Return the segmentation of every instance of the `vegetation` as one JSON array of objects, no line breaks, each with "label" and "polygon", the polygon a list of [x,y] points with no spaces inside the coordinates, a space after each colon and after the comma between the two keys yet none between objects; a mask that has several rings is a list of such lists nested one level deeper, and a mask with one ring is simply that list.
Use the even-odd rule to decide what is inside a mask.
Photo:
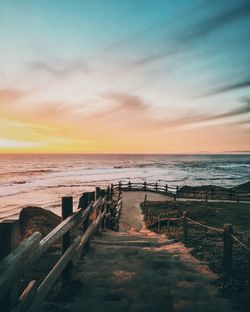
[{"label": "vegetation", "polygon": [[[219,289],[219,294],[230,298],[234,306],[240,311],[247,311],[250,303],[250,260],[249,253],[237,243],[235,242],[233,248],[233,262],[232,273],[230,278],[223,275],[222,268],[223,240],[223,233],[216,232],[205,229],[199,226],[190,224],[188,227],[188,238],[186,245],[193,248],[192,254],[200,260],[208,263],[210,269],[219,275],[219,279],[215,282]],[[250,205],[245,203],[202,202],[194,201],[179,201],[173,202],[167,201],[165,202],[147,202],[146,206],[142,202],[141,207],[147,227],[155,231],[159,231],[158,222],[159,215],[163,219],[168,217],[173,218],[182,216],[185,210],[189,218],[204,224],[222,229],[225,223],[233,223],[234,235],[244,243],[250,247]],[[171,222],[169,227],[167,227],[167,221],[161,221],[161,232],[166,232],[170,238],[174,238],[183,239],[183,231],[182,220],[178,222]]]}]

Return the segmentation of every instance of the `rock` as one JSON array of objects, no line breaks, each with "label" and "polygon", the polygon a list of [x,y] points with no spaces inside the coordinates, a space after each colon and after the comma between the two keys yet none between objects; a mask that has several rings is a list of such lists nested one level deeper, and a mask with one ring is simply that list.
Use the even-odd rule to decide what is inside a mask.
[{"label": "rock", "polygon": [[29,206],[22,209],[20,213],[19,220],[20,224],[21,238],[23,239],[30,236],[31,235],[35,232],[37,231],[42,233],[43,237],[45,236],[55,228],[61,221],[61,217],[48,210],[38,207],[33,206]]},{"label": "rock", "polygon": [[232,188],[232,190],[239,192],[246,192],[250,193],[250,181],[249,181],[245,183],[244,183]]}]

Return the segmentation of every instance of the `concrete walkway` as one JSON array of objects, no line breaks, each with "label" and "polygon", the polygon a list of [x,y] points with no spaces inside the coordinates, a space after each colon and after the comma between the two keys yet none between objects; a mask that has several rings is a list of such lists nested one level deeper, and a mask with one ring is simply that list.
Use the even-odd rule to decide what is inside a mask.
[{"label": "concrete walkway", "polygon": [[[46,311],[63,312],[155,312],[169,312],[173,311],[198,312],[228,312],[233,311],[227,301],[216,296],[216,289],[210,283],[217,277],[209,271],[207,267],[191,256],[188,249],[181,243],[175,243],[164,236],[153,233],[145,229],[139,205],[144,199],[144,192],[131,192],[123,194],[123,208],[120,223],[120,233],[105,231],[91,241],[91,247],[89,251],[78,264],[75,269],[75,288],[73,294],[63,302],[47,305]],[[166,196],[150,193],[147,200],[166,200]]]}]

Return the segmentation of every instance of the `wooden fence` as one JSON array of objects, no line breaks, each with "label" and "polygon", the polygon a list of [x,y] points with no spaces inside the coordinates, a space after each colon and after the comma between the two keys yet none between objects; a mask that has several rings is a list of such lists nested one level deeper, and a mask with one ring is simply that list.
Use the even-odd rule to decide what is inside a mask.
[{"label": "wooden fence", "polygon": [[[238,204],[242,200],[250,200],[250,194],[246,192],[237,192],[231,189],[225,192],[219,190],[199,191],[199,193],[194,189],[190,191],[183,190],[178,186],[169,186],[168,184],[155,182],[156,183],[140,182],[133,182],[129,181],[126,183],[122,183],[121,181],[113,186],[111,186],[120,191],[124,190],[125,191],[146,191],[158,193],[173,197],[174,202],[178,198],[183,198],[204,200],[206,203],[210,199],[212,200],[217,199],[234,201],[235,199]],[[182,217],[178,218],[164,218],[158,217],[156,224],[159,233],[161,230],[161,224],[164,222],[167,226],[167,231],[170,232],[170,223],[178,224],[180,221],[183,222],[183,238],[186,243],[188,236],[188,227],[192,224],[205,228],[208,230],[223,233],[223,269],[226,274],[230,274],[232,265],[233,241],[237,243],[248,252],[250,252],[250,248],[238,239],[233,233],[233,226],[230,224],[225,224],[222,230],[211,226],[205,225],[187,217],[187,212],[184,212]],[[147,196],[146,194],[145,197],[144,204],[146,204]]]},{"label": "wooden fence", "polygon": [[[182,216],[178,218],[168,217],[163,218],[159,216],[155,222],[151,223],[151,227],[156,227],[158,232],[161,233],[162,228],[163,224],[169,234],[171,225],[179,226],[183,226],[183,241],[186,242],[188,241],[188,230],[190,226],[194,225],[207,230],[216,232],[222,234],[223,244],[223,271],[226,275],[230,275],[232,266],[233,242],[237,243],[245,250],[250,254],[250,248],[236,237],[234,234],[232,224],[224,224],[223,228],[218,228],[203,224],[199,222],[188,217],[188,213],[185,211]],[[144,205],[147,206],[146,195],[145,197]]]},{"label": "wooden fence", "polygon": [[216,189],[206,190],[202,189],[198,190],[194,187],[185,187],[175,186],[171,186],[165,183],[161,182],[150,183],[145,181],[141,182],[130,182],[132,181],[124,182],[120,182],[113,185],[114,188],[121,191],[143,191],[156,192],[160,194],[164,194],[171,197],[175,200],[178,198],[183,198],[203,200],[207,202],[210,200],[215,200],[220,199],[234,201],[238,203],[241,201],[250,201],[250,193],[242,191],[236,191],[231,189],[225,190]]},{"label": "wooden fence", "polygon": [[[73,261],[80,257],[84,248],[88,245],[90,238],[104,228],[114,229],[116,221],[119,216],[122,204],[122,196],[120,192],[116,200],[112,199],[113,191],[108,187],[107,191],[103,192],[96,187],[95,198],[92,202],[90,200],[93,193],[84,193],[80,200],[80,207],[73,213],[73,197],[62,197],[62,222],[47,235],[43,239],[41,233],[36,232],[25,240],[17,247],[13,243],[15,236],[16,227],[12,225],[16,222],[7,222],[0,223],[0,234],[4,229],[5,239],[8,243],[10,248],[6,245],[4,250],[10,253],[3,258],[0,263],[0,310],[6,312],[12,311],[16,312],[33,311],[45,298],[56,281],[61,278],[62,291],[66,291],[70,287],[73,265]],[[62,238],[62,254],[59,260],[39,286],[35,280],[31,280],[20,296],[17,295],[16,283],[29,268],[33,264],[56,242]],[[82,234],[78,235],[72,240],[71,230],[76,228],[81,229]],[[7,249],[14,249],[12,252]]]}]

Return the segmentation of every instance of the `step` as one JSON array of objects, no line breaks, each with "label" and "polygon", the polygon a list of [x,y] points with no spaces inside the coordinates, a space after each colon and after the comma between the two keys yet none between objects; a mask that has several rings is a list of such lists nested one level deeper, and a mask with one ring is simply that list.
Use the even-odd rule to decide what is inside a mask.
[{"label": "step", "polygon": [[116,240],[116,239],[125,240],[138,240],[155,241],[159,241],[160,238],[161,240],[163,236],[161,235],[150,236],[144,235],[138,232],[138,234],[125,232],[116,232],[108,231],[110,232],[102,231],[100,235],[98,236],[103,237],[105,237],[105,239]]},{"label": "step", "polygon": [[122,247],[126,246],[133,247],[131,246],[146,247],[162,247],[162,246],[171,244],[176,242],[176,240],[169,240],[162,242],[151,241],[143,240],[120,240],[118,239],[114,240],[110,240],[94,238],[92,239],[92,243],[97,244],[105,245],[110,246],[122,246]]}]

